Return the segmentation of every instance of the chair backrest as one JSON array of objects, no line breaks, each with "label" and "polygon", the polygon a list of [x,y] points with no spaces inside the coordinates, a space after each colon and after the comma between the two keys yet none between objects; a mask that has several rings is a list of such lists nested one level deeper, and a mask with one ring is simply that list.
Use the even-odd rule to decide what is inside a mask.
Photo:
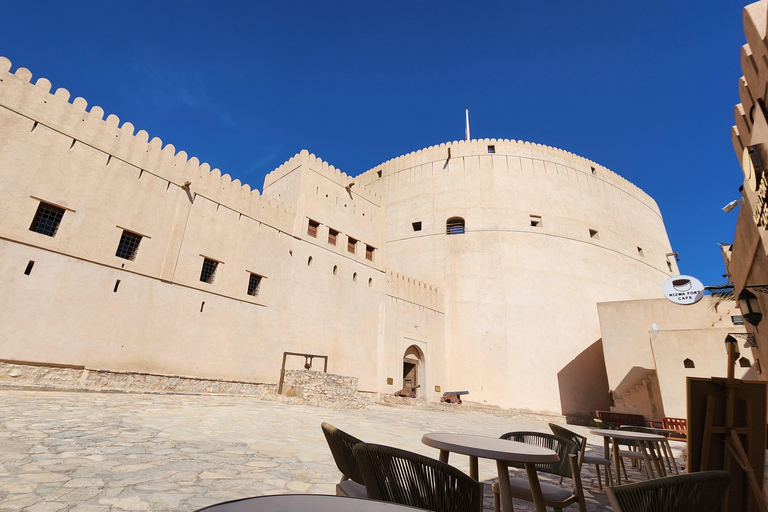
[{"label": "chair backrest", "polygon": [[577,444],[579,450],[577,460],[579,468],[582,465],[587,443],[587,438],[577,433],[565,428],[560,425],[552,423],[548,423],[549,426],[555,436],[561,437],[572,441]]},{"label": "chair backrest", "polygon": [[338,429],[327,423],[323,422],[321,426],[338,469],[344,475],[348,478],[364,486],[364,480],[353,451],[355,445],[363,441],[354,437],[343,431]]},{"label": "chair backrest", "polygon": [[687,423],[686,419],[682,418],[662,417],[662,425],[664,429],[673,430],[679,433],[683,434],[687,434]]},{"label": "chair backrest", "polygon": [[[538,446],[550,449],[556,452],[559,457],[559,461],[555,463],[541,464],[535,465],[537,471],[545,472],[562,476],[573,478],[571,471],[569,460],[569,455],[572,454],[576,456],[578,461],[580,447],[572,440],[551,434],[536,432],[519,431],[504,433],[500,438]],[[524,468],[524,463],[508,463],[509,466],[513,467]]]},{"label": "chair backrest", "polygon": [[708,471],[698,473],[684,474],[615,487],[608,487],[607,491],[610,502],[615,512],[720,512],[722,500],[729,483],[730,474],[724,471]]},{"label": "chair backrest", "polygon": [[643,416],[634,414],[611,412],[613,411],[595,411],[599,419],[606,422],[616,425],[622,425],[645,426],[646,424]]},{"label": "chair backrest", "polygon": [[408,451],[386,446],[364,443],[359,443],[354,447],[354,452],[364,477],[368,498],[406,505],[438,512],[483,512],[483,485],[456,468],[440,461]]},{"label": "chair backrest", "polygon": [[613,430],[617,429],[618,427],[617,426],[610,423],[608,423],[597,418],[595,418],[592,420],[596,427],[600,429]]}]

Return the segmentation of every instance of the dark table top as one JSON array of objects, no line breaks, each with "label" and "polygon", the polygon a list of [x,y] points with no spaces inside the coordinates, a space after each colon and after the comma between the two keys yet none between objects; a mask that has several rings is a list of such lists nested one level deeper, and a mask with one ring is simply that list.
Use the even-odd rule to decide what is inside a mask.
[{"label": "dark table top", "polygon": [[288,495],[276,495],[262,496],[231,501],[212,505],[199,510],[198,512],[308,512],[414,512],[423,510],[407,506],[379,501],[330,495],[286,494]]}]

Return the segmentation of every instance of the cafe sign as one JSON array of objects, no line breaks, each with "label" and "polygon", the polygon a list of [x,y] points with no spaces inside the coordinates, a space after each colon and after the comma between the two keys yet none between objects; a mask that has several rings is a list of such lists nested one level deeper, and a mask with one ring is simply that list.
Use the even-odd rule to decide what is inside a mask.
[{"label": "cafe sign", "polygon": [[663,284],[663,293],[667,299],[677,304],[686,305],[694,304],[701,300],[704,295],[704,285],[697,279],[691,276],[683,275],[679,275],[670,278]]}]

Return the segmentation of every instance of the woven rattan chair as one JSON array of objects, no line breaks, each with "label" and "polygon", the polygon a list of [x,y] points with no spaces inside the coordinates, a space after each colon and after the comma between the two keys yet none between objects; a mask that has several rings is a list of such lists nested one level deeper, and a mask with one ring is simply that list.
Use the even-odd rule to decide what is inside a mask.
[{"label": "woven rattan chair", "polygon": [[708,471],[696,473],[679,475],[615,487],[608,488],[607,493],[614,512],[720,512],[722,500],[729,483],[730,474],[724,471]]},{"label": "woven rattan chair", "polygon": [[391,447],[365,443],[359,443],[353,449],[365,481],[368,498],[406,505],[437,512],[483,512],[483,485],[456,468],[440,461],[418,454]]},{"label": "woven rattan chair", "polygon": [[[508,432],[500,438],[548,448],[556,452],[560,459],[557,463],[543,464],[536,464],[536,472],[544,472],[573,479],[573,488],[569,490],[561,486],[541,482],[540,484],[546,507],[553,507],[556,512],[576,502],[580,512],[586,512],[586,506],[583,493],[578,462],[580,447],[573,441],[569,439],[550,434],[535,432]],[[528,479],[529,478],[510,478],[511,496],[515,498],[532,502],[533,498]],[[499,495],[499,486],[498,482],[492,485],[495,512],[500,512]],[[524,468],[524,463],[508,463],[509,467]]]},{"label": "woven rattan chair", "polygon": [[324,422],[321,426],[338,469],[342,474],[341,481],[336,486],[336,494],[340,496],[346,496],[362,498],[367,497],[363,476],[355,458],[353,448],[362,441]]},{"label": "woven rattan chair", "polygon": [[583,436],[554,423],[548,423],[554,435],[568,439],[575,442],[579,447],[579,455],[578,466],[580,471],[583,463],[595,465],[599,489],[603,488],[601,480],[601,475],[600,466],[604,466],[606,473],[606,485],[613,485],[612,477],[610,467],[611,464],[609,460],[601,456],[586,454],[587,438]]}]

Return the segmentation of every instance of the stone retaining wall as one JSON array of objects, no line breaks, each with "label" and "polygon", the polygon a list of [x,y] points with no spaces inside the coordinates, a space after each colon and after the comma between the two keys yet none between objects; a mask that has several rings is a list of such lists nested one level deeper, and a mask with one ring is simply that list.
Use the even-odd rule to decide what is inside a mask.
[{"label": "stone retaining wall", "polygon": [[299,397],[307,404],[329,408],[340,409],[358,409],[365,408],[370,402],[369,393],[362,394],[358,392],[358,379],[354,377],[343,376],[324,372],[307,370],[285,370],[283,386],[283,395],[289,397]]}]

